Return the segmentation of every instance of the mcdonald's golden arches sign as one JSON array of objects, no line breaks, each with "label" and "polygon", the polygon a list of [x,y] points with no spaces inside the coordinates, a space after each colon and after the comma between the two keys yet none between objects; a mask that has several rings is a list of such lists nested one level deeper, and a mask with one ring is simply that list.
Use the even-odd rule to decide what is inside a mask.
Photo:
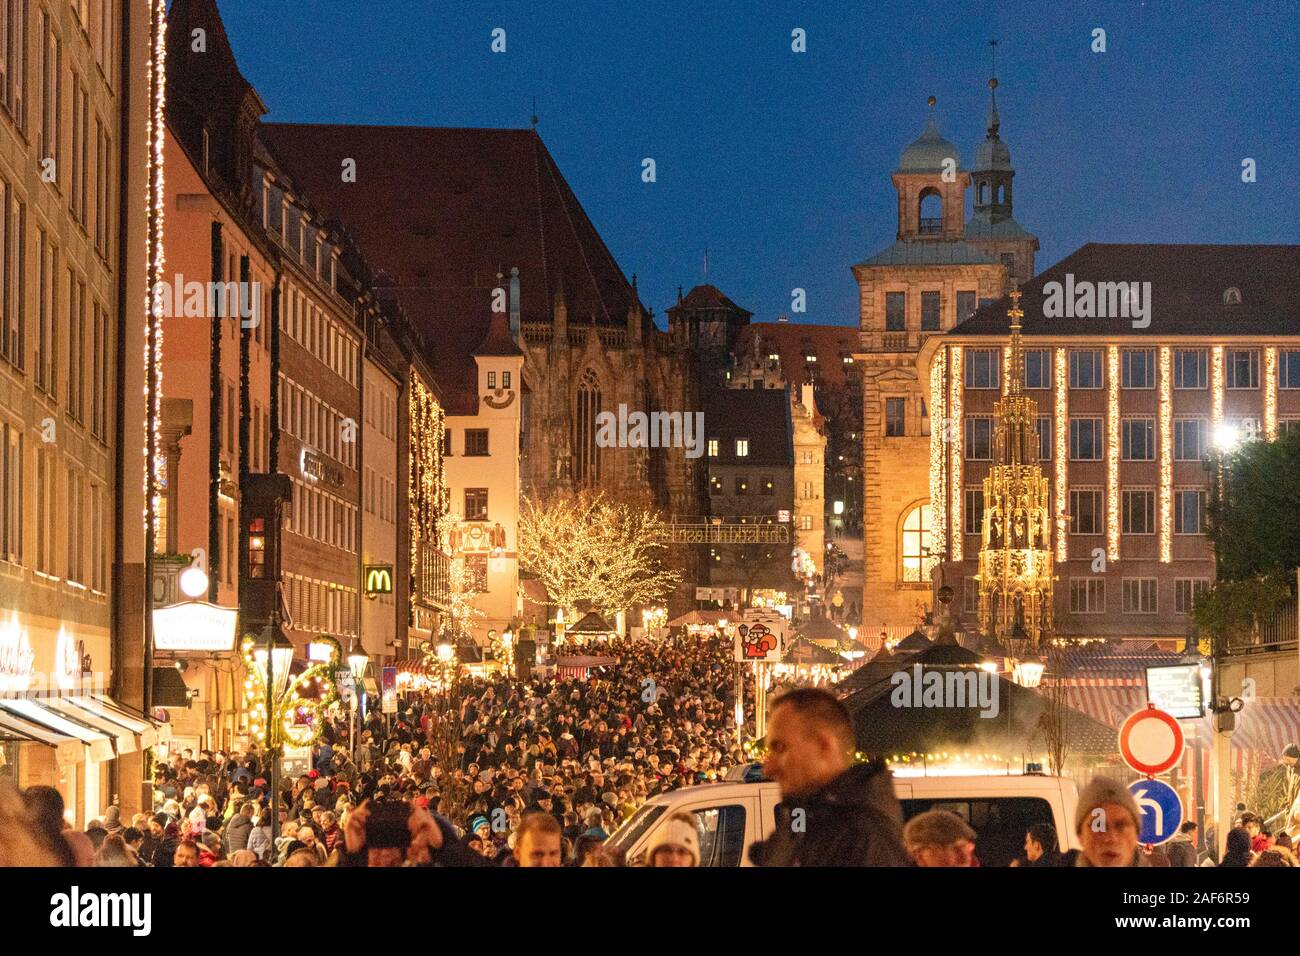
[{"label": "mcdonald's golden arches sign", "polygon": [[366,565],[364,569],[365,574],[364,587],[366,595],[390,594],[393,592],[393,565]]}]

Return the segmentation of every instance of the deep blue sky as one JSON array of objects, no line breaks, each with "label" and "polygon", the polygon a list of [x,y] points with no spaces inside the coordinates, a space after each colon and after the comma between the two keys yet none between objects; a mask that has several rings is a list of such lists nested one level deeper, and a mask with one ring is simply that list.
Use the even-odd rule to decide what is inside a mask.
[{"label": "deep blue sky", "polygon": [[[790,310],[790,289],[807,289],[807,322],[855,324],[856,286],[848,267],[894,241],[897,202],[889,176],[901,151],[924,127],[927,95],[937,95],[940,126],[968,164],[984,134],[990,37],[998,37],[1001,127],[1016,167],[1016,217],[1041,239],[1040,271],[1085,242],[1300,242],[1300,2],[1238,3],[877,2],[873,0],[817,3],[621,0],[465,0],[222,0],[220,6],[242,71],[260,92],[276,121],[524,128],[535,95],[543,139],[626,273],[638,273],[642,297],[660,317],[677,292],[702,280],[703,249],[709,249],[709,279],[763,321]],[[656,159],[658,182],[645,185],[640,178],[642,158]],[[1241,183],[1242,158],[1258,161],[1258,183]],[[791,53],[791,29],[806,29],[808,53]],[[490,53],[490,32],[506,29],[507,53]],[[1094,27],[1106,29],[1107,53],[1090,51]]]}]

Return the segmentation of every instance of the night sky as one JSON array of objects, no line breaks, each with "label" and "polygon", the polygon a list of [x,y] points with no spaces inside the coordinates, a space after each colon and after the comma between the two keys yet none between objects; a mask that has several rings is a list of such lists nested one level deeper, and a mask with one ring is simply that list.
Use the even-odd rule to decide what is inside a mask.
[{"label": "night sky", "polygon": [[[825,3],[575,0],[452,3],[426,0],[222,0],[220,7],[243,73],[258,89],[275,121],[526,128],[536,96],[540,134],[626,274],[638,273],[642,297],[661,320],[681,287],[701,282],[708,247],[708,279],[763,321],[791,311],[791,288],[807,289],[808,311],[793,320],[840,324],[857,322],[856,286],[849,267],[894,241],[897,200],[889,177],[901,151],[924,128],[927,95],[937,96],[940,127],[968,165],[985,130],[990,37],[998,37],[1000,131],[1016,164],[1015,217],[1040,239],[1039,272],[1087,241],[1291,243],[1300,233],[1300,3],[1069,3],[853,2]],[[807,53],[791,53],[791,30],[807,31]],[[1257,183],[1240,181],[1245,156],[1257,160]],[[491,53],[491,31],[505,28],[507,52]],[[656,160],[657,183],[640,181],[645,156]],[[1090,50],[1095,27],[1105,28],[1107,53]]]}]

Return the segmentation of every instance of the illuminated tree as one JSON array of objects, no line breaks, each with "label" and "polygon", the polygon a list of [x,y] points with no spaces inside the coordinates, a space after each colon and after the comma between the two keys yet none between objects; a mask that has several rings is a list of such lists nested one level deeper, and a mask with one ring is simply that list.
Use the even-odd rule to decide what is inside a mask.
[{"label": "illuminated tree", "polygon": [[666,566],[665,526],[655,513],[632,504],[612,502],[600,493],[586,492],[551,496],[541,501],[525,497],[522,503],[518,532],[521,570],[541,581],[553,603],[562,608],[571,621],[580,606],[588,606],[607,616],[634,606],[662,603],[682,579],[681,571]]}]

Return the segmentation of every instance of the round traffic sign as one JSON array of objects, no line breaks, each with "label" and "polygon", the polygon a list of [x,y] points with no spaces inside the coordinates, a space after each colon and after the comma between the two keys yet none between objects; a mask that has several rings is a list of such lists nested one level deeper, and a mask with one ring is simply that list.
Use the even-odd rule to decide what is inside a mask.
[{"label": "round traffic sign", "polygon": [[1180,798],[1174,789],[1162,781],[1145,779],[1131,783],[1128,788],[1138,806],[1140,813],[1140,825],[1139,842],[1146,845],[1160,845],[1176,836],[1183,818],[1183,806]]},{"label": "round traffic sign", "polygon": [[1162,773],[1175,765],[1181,759],[1184,748],[1184,736],[1178,721],[1168,713],[1150,704],[1145,708],[1130,715],[1121,726],[1119,733],[1119,746],[1122,757],[1129,766],[1139,773],[1150,775]]}]

